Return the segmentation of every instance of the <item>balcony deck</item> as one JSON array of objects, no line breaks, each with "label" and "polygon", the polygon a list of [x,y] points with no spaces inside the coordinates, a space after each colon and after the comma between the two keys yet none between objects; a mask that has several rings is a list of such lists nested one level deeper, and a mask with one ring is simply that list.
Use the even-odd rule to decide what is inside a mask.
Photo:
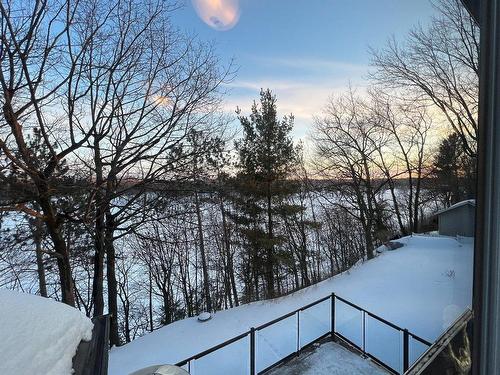
[{"label": "balcony deck", "polygon": [[386,375],[390,373],[370,360],[366,359],[338,344],[331,341],[329,341],[320,345],[314,346],[310,349],[302,353],[297,357],[267,372],[266,375],[346,375],[352,374],[359,375]]}]

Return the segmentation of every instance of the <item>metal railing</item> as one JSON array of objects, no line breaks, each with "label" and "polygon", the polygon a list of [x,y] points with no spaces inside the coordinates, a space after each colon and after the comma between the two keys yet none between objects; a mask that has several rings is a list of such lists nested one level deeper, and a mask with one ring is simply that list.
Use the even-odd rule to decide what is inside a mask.
[{"label": "metal railing", "polygon": [[[432,344],[418,336],[332,293],[332,294],[245,332],[211,348],[179,362],[177,366],[184,367],[191,375],[208,374],[261,374],[297,355],[303,349],[329,336],[334,340],[342,340],[358,350],[361,355],[368,357],[392,373],[401,375]],[[232,361],[227,358],[239,358],[239,361]]]}]

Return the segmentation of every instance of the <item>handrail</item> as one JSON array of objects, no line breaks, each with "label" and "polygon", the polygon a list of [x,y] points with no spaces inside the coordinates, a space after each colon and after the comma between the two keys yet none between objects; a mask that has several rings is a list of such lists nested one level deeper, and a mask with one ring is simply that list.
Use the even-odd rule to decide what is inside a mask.
[{"label": "handrail", "polygon": [[303,311],[312,307],[325,301],[330,299],[332,297],[330,296],[326,296],[316,301],[302,307],[296,310],[299,311]]},{"label": "handrail", "polygon": [[365,310],[361,310],[361,311],[365,311],[366,314],[371,317],[389,326],[394,329],[399,331],[403,331],[404,329],[400,327],[395,324],[388,321],[372,313]]},{"label": "handrail", "polygon": [[193,360],[196,360],[213,352],[218,350],[239,340],[249,335],[250,334],[250,330],[248,331],[243,333],[208,349],[192,356],[182,361],[177,363],[176,366],[182,366]]},{"label": "handrail", "polygon": [[332,297],[328,296],[315,301],[311,303],[279,317],[271,321],[265,323],[256,327],[255,326],[255,330],[261,330],[267,327],[280,321],[288,318],[294,315],[299,311],[303,311],[314,306],[323,302],[330,299]]},{"label": "handrail", "polygon": [[351,307],[355,308],[359,310],[364,310],[364,309],[357,305],[337,295],[336,294],[336,299],[339,300],[344,303],[351,306]]},{"label": "handrail", "polygon": [[426,345],[430,347],[431,345],[432,347],[432,343],[412,333],[409,333],[410,336],[421,343]]},{"label": "handrail", "polygon": [[[376,319],[385,324],[399,331],[404,331],[405,329],[379,316],[364,309],[359,306],[336,295],[336,299],[337,299],[346,304],[358,310],[363,312],[363,311],[368,315],[375,319]],[[432,344],[426,340],[413,333],[409,332],[410,336],[411,336],[418,341],[428,346],[431,346]]]},{"label": "handrail", "polygon": [[288,318],[295,315],[296,314],[298,310],[295,310],[291,312],[281,316],[263,324],[256,327],[255,326],[255,330],[261,330],[266,328],[269,326],[279,322]]},{"label": "handrail", "polygon": [[[375,314],[370,312],[359,306],[333,293],[331,295],[324,297],[265,323],[251,329],[221,343],[177,363],[176,365],[180,367],[185,365],[190,366],[190,362],[201,358],[244,338],[250,335],[250,358],[251,356],[250,368],[251,375],[255,375],[255,332],[264,329],[281,321],[296,315],[310,308],[328,300],[331,300],[332,321],[331,332],[326,333],[309,343],[301,347],[298,341],[297,353],[305,347],[330,334],[334,337],[338,337],[360,350],[365,354],[386,368],[397,374],[397,372],[381,360],[375,357],[371,354],[365,351],[365,333],[363,333],[363,345],[360,347],[335,330],[335,301],[338,300],[354,308],[362,313],[363,327],[365,327],[365,319],[367,315],[381,322],[398,331],[403,333],[404,369],[408,366],[408,353],[409,337],[413,338],[417,341],[430,347],[431,343],[415,334]],[[263,372],[275,366],[289,357],[285,357],[262,371]],[[300,326],[296,327],[300,332]],[[301,321],[298,317],[297,322]]]}]

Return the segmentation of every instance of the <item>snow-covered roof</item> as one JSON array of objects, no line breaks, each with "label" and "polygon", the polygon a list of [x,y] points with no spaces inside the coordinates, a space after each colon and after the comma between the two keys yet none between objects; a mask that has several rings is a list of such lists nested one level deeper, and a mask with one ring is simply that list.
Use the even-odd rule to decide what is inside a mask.
[{"label": "snow-covered roof", "polygon": [[435,213],[435,215],[439,215],[446,212],[451,211],[458,208],[467,205],[471,205],[469,206],[475,207],[475,200],[473,199],[469,199],[471,200],[465,200],[457,203],[447,208],[441,210]]},{"label": "snow-covered roof", "polygon": [[72,374],[72,360],[79,344],[83,340],[90,340],[93,326],[91,320],[78,310],[62,303],[43,297],[8,290],[0,289],[0,374],[29,374],[68,375]]}]

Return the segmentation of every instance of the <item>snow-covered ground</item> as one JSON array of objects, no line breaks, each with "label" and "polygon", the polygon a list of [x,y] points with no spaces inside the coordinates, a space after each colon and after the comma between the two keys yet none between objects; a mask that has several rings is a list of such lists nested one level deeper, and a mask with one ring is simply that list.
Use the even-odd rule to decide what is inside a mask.
[{"label": "snow-covered ground", "polygon": [[[385,252],[372,260],[358,265],[346,272],[288,296],[269,301],[257,302],[218,312],[209,322],[201,323],[194,318],[185,319],[171,324],[135,340],[127,345],[110,350],[109,375],[123,375],[149,365],[176,363],[257,326],[335,292],[340,296],[430,341],[434,341],[472,301],[473,243],[471,239],[428,236],[413,236],[400,240],[406,246],[395,251]],[[291,317],[257,336],[257,364],[258,370],[272,363],[273,356],[277,358],[287,352],[287,347],[295,345],[296,320]],[[245,373],[248,366],[248,339],[243,339],[232,346],[193,363],[192,374],[209,374],[212,366],[216,364],[221,368],[213,369],[213,373]],[[400,361],[400,336],[382,327],[376,327],[377,322],[367,322],[367,336],[372,329],[372,341],[366,342],[383,356],[393,352],[394,356],[388,361],[397,368]],[[337,305],[337,330],[355,341],[360,328],[358,316],[346,306]],[[324,311],[323,318],[311,319],[328,329],[328,304],[318,305],[318,312]],[[419,355],[416,347],[413,357]]]},{"label": "snow-covered ground", "polygon": [[90,320],[78,310],[59,302],[33,295],[0,289],[0,375],[31,375],[35,374],[54,375],[67,375],[72,373],[72,359],[81,340],[90,340],[93,326]]},{"label": "snow-covered ground", "polygon": [[312,350],[302,354],[289,362],[270,371],[267,375],[388,375],[389,373],[376,365],[369,360],[362,357],[333,342],[326,342]]}]

